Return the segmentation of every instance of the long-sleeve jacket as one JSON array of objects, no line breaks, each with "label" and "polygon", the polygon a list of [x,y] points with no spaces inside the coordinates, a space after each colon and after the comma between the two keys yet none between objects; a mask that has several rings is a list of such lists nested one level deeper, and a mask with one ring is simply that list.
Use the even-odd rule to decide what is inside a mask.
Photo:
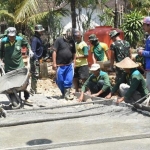
[{"label": "long-sleeve jacket", "polygon": [[146,41],[145,49],[142,53],[142,57],[143,55],[145,59],[145,70],[150,70],[150,37],[149,35]]},{"label": "long-sleeve jacket", "polygon": [[93,74],[87,79],[83,85],[81,90],[84,92],[85,92],[87,87],[88,87],[88,83],[91,82],[95,83],[95,84],[99,82],[99,80],[103,80],[104,82],[103,86],[101,90],[104,91],[105,91],[109,88],[111,88],[111,86],[108,74],[106,72],[102,71],[101,70],[98,77],[97,77]]},{"label": "long-sleeve jacket", "polygon": [[31,50],[32,50],[34,54],[33,58],[36,60],[38,60],[40,57],[41,59],[41,57],[43,53],[43,45],[42,41],[40,37],[41,36],[36,33],[31,40]]},{"label": "long-sleeve jacket", "polygon": [[121,83],[128,83],[126,84],[130,85],[130,87],[124,97],[126,98],[130,98],[135,91],[138,91],[141,95],[141,97],[143,97],[148,94],[148,90],[146,86],[146,83],[143,77],[139,71],[135,69],[133,69],[130,74],[124,73],[121,79],[119,80],[118,81],[112,89],[111,93],[113,94],[114,93],[118,90]]}]

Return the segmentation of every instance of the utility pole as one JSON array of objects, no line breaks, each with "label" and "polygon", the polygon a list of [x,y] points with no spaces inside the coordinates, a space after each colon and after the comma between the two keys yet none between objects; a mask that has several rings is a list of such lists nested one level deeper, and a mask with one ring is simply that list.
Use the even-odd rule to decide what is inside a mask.
[{"label": "utility pole", "polygon": [[118,28],[118,0],[115,0],[115,10],[114,23],[114,27],[117,28]]}]

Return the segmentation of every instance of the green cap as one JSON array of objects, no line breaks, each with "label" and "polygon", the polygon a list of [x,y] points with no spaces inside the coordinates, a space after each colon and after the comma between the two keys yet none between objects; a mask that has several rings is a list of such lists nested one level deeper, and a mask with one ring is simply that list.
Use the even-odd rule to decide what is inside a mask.
[{"label": "green cap", "polygon": [[112,30],[109,34],[111,38],[115,36],[117,36],[121,34],[116,30]]},{"label": "green cap", "polygon": [[98,40],[98,39],[95,34],[91,34],[89,37],[90,42],[91,41],[95,41]]}]

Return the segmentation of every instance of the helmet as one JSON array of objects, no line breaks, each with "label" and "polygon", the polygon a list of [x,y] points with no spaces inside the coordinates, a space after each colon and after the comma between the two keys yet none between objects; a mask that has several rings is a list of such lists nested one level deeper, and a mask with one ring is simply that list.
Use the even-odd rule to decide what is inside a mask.
[{"label": "helmet", "polygon": [[8,31],[6,32],[8,36],[16,36],[16,28],[14,27],[10,27],[6,30]]},{"label": "helmet", "polygon": [[98,39],[95,34],[91,34],[89,37],[90,42],[91,41],[95,41],[98,40]]},{"label": "helmet", "polygon": [[42,25],[38,24],[35,26],[35,31],[41,32],[39,31],[45,31],[45,30]]},{"label": "helmet", "polygon": [[112,38],[112,37],[120,35],[120,33],[116,30],[112,30],[109,34],[110,37]]},{"label": "helmet", "polygon": [[143,19],[143,23],[148,24],[150,24],[150,17],[148,16]]}]

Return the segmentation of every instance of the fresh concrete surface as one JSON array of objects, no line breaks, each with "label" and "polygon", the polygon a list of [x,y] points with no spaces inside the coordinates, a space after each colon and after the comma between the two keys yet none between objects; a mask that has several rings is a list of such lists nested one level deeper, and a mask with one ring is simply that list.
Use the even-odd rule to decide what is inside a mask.
[{"label": "fresh concrete surface", "polygon": [[[21,126],[4,127],[0,128],[0,137],[1,149],[20,147],[27,146],[32,146],[40,144],[48,144],[67,143],[77,141],[90,140],[102,138],[102,139],[109,138],[124,136],[138,135],[150,132],[149,119],[150,118],[142,119],[141,120],[141,116],[138,120],[132,113],[131,117],[129,114],[129,120],[125,117],[121,116],[114,117],[110,117],[106,115],[102,116],[95,116],[76,119],[64,120],[57,121],[51,122],[47,122],[34,124],[20,125]],[[112,145],[112,143],[107,143],[107,145]]]},{"label": "fresh concrete surface", "polygon": [[[72,150],[79,149],[83,150],[96,149],[94,150],[105,149],[128,150],[132,149],[149,150],[150,144],[150,139],[146,137],[142,138],[142,134],[149,134],[150,129],[149,122],[149,117],[139,113],[133,111],[128,107],[100,105],[99,104],[95,105],[88,104],[88,105],[61,108],[46,110],[41,110],[33,112],[29,111],[18,112],[14,110],[8,113],[7,118],[0,118],[0,124],[5,123],[13,122],[26,121],[26,123],[22,125],[13,126],[0,128],[0,150],[11,149],[15,149],[20,146],[20,150],[24,147],[30,147],[39,145],[39,148],[37,146],[37,150],[38,150],[44,144],[54,145],[54,150],[56,145],[63,143],[67,143],[62,147],[56,149],[67,150]],[[75,142],[77,143],[81,141],[88,141],[96,139],[106,139],[120,137],[132,136],[134,135],[138,135],[138,138],[141,134],[141,139],[133,139],[115,142],[109,142],[93,144],[81,145],[76,144],[75,146],[69,145],[69,143]],[[35,102],[35,109],[39,105],[48,104],[48,106],[53,106],[59,104],[74,103],[67,101],[50,98],[47,98],[41,95],[35,95],[33,98]],[[99,114],[91,116],[69,119],[55,120],[55,118],[64,116],[68,117],[71,115],[93,114],[98,112]],[[53,118],[54,121],[50,121],[44,122],[39,123],[27,124],[29,120],[37,120],[44,118]],[[5,97],[5,103],[7,98],[4,95],[3,98]],[[28,107],[24,108],[28,110]]]},{"label": "fresh concrete surface", "polygon": [[77,149],[84,150],[149,150],[150,148],[150,140],[149,138],[147,139],[140,139],[136,140],[124,141],[120,141],[107,143],[93,144],[84,145],[74,146],[61,148],[57,148],[54,150],[79,150]]}]

